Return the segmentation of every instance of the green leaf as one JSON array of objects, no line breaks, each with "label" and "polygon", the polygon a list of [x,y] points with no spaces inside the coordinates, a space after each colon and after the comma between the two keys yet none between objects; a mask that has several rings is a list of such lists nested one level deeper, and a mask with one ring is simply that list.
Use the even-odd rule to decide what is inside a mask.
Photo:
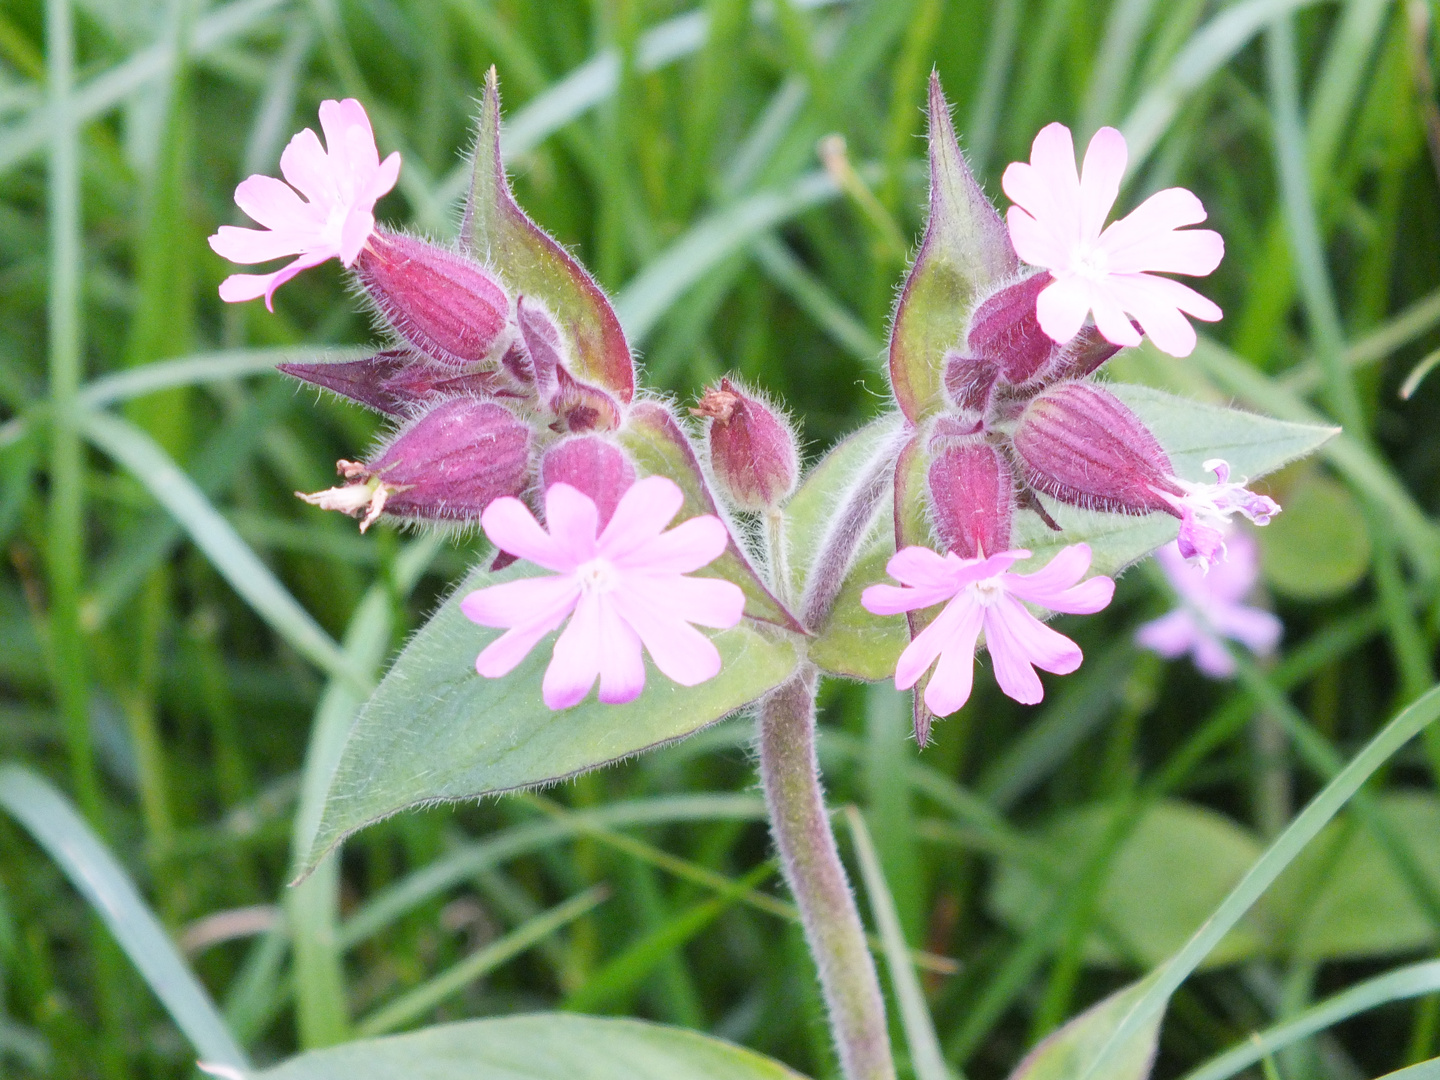
[{"label": "green leaf", "polygon": [[1379,1080],[1440,1080],[1440,1058],[1435,1058],[1386,1075]]},{"label": "green leaf", "polygon": [[[1099,1053],[1152,980],[1146,979],[1112,995],[1070,1021],[1035,1047],[1010,1076],[1010,1080],[1079,1080],[1095,1062]],[[1122,1048],[1115,1049],[1107,1059],[1106,1080],[1144,1080],[1149,1076],[1157,1049],[1159,1029],[1163,1013],[1157,1013],[1127,1039]]]},{"label": "green leaf", "polygon": [[461,241],[471,254],[495,270],[513,293],[541,299],[558,322],[569,346],[566,367],[580,380],[603,387],[628,404],[634,393],[634,364],[621,326],[602,289],[565,249],[531,221],[513,198],[500,153],[500,108],[497,76],[493,66],[488,74],[477,134],[472,183],[461,226]]},{"label": "green leaf", "polygon": [[[1152,807],[1141,816],[1113,856],[1097,900],[1100,923],[1120,936],[1130,957],[1120,957],[1100,933],[1086,943],[1085,956],[1090,963],[1112,966],[1132,959],[1148,967],[1159,963],[1180,947],[1242,876],[1262,851],[1258,842],[1245,830],[1213,811],[1188,803],[1167,800]],[[1113,807],[1092,806],[1065,814],[1043,829],[1038,842],[1048,851],[1062,882],[1076,877],[1111,824]],[[1055,886],[1042,881],[1023,864],[1006,860],[993,880],[987,906],[997,918],[1018,930],[1030,930],[1055,905]],[[1205,966],[1219,966],[1258,955],[1277,930],[1266,909],[1252,911],[1206,959]]]},{"label": "green leaf", "polygon": [[[632,407],[618,436],[642,474],[665,476],[675,481],[684,493],[686,499],[676,522],[698,515],[719,513],[691,444],[668,409],[654,402],[639,402]],[[726,551],[698,574],[723,578],[737,584],[746,594],[746,616],[800,632],[800,624],[770,592],[732,537]]]},{"label": "green leaf", "polygon": [[[1285,941],[1293,957],[1308,961],[1370,958],[1431,947],[1436,939],[1431,925],[1389,857],[1370,831],[1343,819],[1331,823],[1275,883],[1271,898],[1275,910],[1283,915],[1290,930]],[[1425,874],[1440,888],[1440,800],[1420,793],[1391,793],[1378,799],[1382,811],[1408,841]]]},{"label": "green leaf", "polygon": [[543,640],[512,673],[497,680],[478,676],[474,658],[501,632],[473,625],[460,611],[460,600],[472,590],[539,573],[531,564],[521,563],[494,575],[477,568],[409,643],[350,729],[326,798],[319,828],[305,865],[311,868],[346,835],[374,821],[416,804],[472,798],[559,780],[690,734],[752,701],[788,678],[799,659],[791,636],[749,621],[711,636],[724,659],[720,675],[695,687],[679,687],[650,666],[644,693],[627,705],[604,705],[592,698],[569,710],[553,712],[541,700],[541,679],[550,660],[552,635]]},{"label": "green leaf", "polygon": [[[1212,457],[1227,459],[1236,478],[1257,479],[1322,446],[1337,429],[1278,420],[1237,409],[1203,403],[1142,386],[1107,383],[1108,388],[1146,423],[1169,455],[1179,477],[1194,481],[1214,480],[1201,466]],[[874,617],[859,602],[865,586],[888,579],[883,568],[894,551],[893,508],[886,508],[877,517],[824,627],[810,647],[810,655],[817,664],[834,674],[867,679],[888,678],[908,640],[903,616]],[[1030,573],[1046,564],[1062,547],[1081,542],[1089,543],[1093,553],[1092,573],[1113,576],[1177,536],[1179,521],[1165,514],[1130,516],[1078,509],[1041,496],[1046,509],[1063,530],[1054,532],[1032,511],[1018,513],[1011,543],[1034,552],[1032,559],[1016,564],[1017,572]]]},{"label": "green leaf", "polygon": [[938,78],[932,74],[929,93],[930,207],[927,230],[898,304],[891,337],[889,362],[892,388],[904,414],[915,422],[943,407],[943,363],[946,350],[963,346],[970,314],[983,293],[1018,269],[1018,261],[999,215],[975,181],[961,153]]},{"label": "green leaf", "polygon": [[538,1014],[442,1025],[405,1035],[360,1041],[300,1055],[276,1067],[254,1074],[256,1080],[549,1080],[802,1080],[797,1073],[752,1051],[695,1032],[623,1019],[607,1019],[565,1014]]},{"label": "green leaf", "polygon": [[1356,585],[1368,572],[1371,555],[1371,541],[1360,506],[1347,488],[1321,473],[1312,472],[1285,493],[1284,512],[1258,533],[1265,581],[1278,593],[1304,600],[1321,600],[1341,595]]}]

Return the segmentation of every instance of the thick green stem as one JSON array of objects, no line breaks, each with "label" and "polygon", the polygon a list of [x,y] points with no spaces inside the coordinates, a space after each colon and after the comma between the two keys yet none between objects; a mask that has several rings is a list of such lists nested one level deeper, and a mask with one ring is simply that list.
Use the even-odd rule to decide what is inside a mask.
[{"label": "thick green stem", "polygon": [[879,981],[824,806],[815,749],[814,670],[804,668],[762,702],[758,726],[761,779],[784,874],[800,909],[807,942],[815,960],[844,1076],[849,1080],[893,1080],[895,1074]]}]

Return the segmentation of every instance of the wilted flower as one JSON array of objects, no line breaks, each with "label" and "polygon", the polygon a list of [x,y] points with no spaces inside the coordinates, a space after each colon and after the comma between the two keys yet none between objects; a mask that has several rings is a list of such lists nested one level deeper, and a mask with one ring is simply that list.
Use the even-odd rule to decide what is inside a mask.
[{"label": "wilted flower", "polygon": [[571,618],[556,642],[541,688],[545,705],[558,711],[581,702],[599,677],[599,700],[611,704],[630,702],[642,692],[646,679],[642,645],[661,672],[680,685],[692,686],[718,675],[722,660],[714,644],[691,624],[726,629],[739,623],[746,600],[739,586],[724,580],[684,576],[719,558],[730,540],[724,524],[714,515],[695,516],[664,532],[685,501],[680,487],[666,477],[650,476],[637,482],[622,496],[603,532],[595,501],[564,482],[551,485],[545,495],[547,532],[518,498],[500,498],[491,503],[482,516],[482,526],[496,547],[554,572],[551,576],[519,579],[472,592],[461,601],[464,614],[477,624],[508,630],[479,653],[475,666],[481,675],[493,678],[508,674],[543,637]]},{"label": "wilted flower", "polygon": [[866,610],[885,616],[946,604],[944,608],[902,653],[894,676],[898,690],[913,687],[934,663],[936,668],[924,692],[924,704],[939,717],[960,709],[972,691],[974,652],[982,629],[1001,691],[1020,703],[1033,704],[1043,699],[1043,687],[1033,667],[1064,675],[1079,668],[1083,653],[1073,641],[1044,625],[1024,606],[1026,602],[1052,611],[1082,614],[1097,612],[1110,604],[1115,583],[1103,575],[1081,582],[1092,560],[1088,544],[1066,546],[1042,570],[1026,575],[1008,572],[1012,564],[1031,555],[1026,549],[1011,550],[983,558],[961,558],[952,552],[942,556],[927,548],[914,546],[902,549],[887,563],[887,572],[905,587],[881,584],[868,587],[861,598]]},{"label": "wilted flower", "polygon": [[269,309],[275,289],[303,270],[337,257],[347,268],[355,262],[375,226],[373,206],[397,181],[401,162],[398,151],[380,162],[368,116],[358,100],[323,101],[318,111],[327,146],[308,128],[294,136],[281,156],[280,167],[287,183],[262,174],[251,175],[235,189],[236,205],[267,229],[261,230],[224,226],[208,239],[213,251],[236,263],[253,264],[298,254],[294,261],[272,274],[233,274],[220,284],[220,297],[227,302],[241,302],[263,296]]},{"label": "wilted flower", "polygon": [[1214,230],[1178,230],[1206,220],[1206,212],[1196,195],[1181,187],[1157,192],[1124,218],[1104,228],[1128,160],[1124,137],[1114,128],[1102,127],[1090,141],[1081,175],[1077,175],[1072,135],[1066,126],[1054,122],[1040,131],[1033,143],[1030,163],[1014,162],[1004,172],[1001,186],[1015,204],[1008,212],[1007,223],[1016,252],[1028,263],[1048,270],[1054,281],[1038,294],[1036,309],[1041,328],[1053,339],[1064,344],[1074,338],[1091,312],[1101,335],[1121,346],[1139,345],[1140,336],[1129,319],[1132,314],[1159,349],[1177,357],[1191,354],[1197,337],[1185,314],[1210,322],[1222,317],[1218,306],[1189,287],[1153,272],[1209,275],[1220,262],[1224,250],[1222,238]]},{"label": "wilted flower", "polygon": [[1222,639],[1236,640],[1256,655],[1266,655],[1274,651],[1284,630],[1280,619],[1269,611],[1243,604],[1259,575],[1257,544],[1249,534],[1237,530],[1228,537],[1228,559],[1209,572],[1187,560],[1175,541],[1158,550],[1155,555],[1182,604],[1170,613],[1137,628],[1136,643],[1170,660],[1189,653],[1198,669],[1211,678],[1231,677],[1237,664]]},{"label": "wilted flower", "polygon": [[1217,483],[1195,484],[1172,477],[1170,481],[1184,493],[1177,496],[1156,488],[1157,492],[1182,518],[1177,550],[1187,559],[1193,559],[1203,572],[1226,557],[1226,532],[1232,515],[1239,513],[1256,525],[1266,525],[1282,508],[1271,498],[1249,491],[1242,483],[1229,482],[1230,468],[1227,462],[1218,458],[1205,461],[1202,468],[1217,475]]}]

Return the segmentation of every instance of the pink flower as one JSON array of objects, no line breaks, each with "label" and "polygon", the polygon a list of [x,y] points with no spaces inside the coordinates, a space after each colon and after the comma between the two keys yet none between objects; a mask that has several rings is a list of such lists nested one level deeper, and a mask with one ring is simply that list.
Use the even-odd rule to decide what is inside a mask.
[{"label": "pink flower", "polygon": [[1089,545],[1077,544],[1063,549],[1042,570],[1026,575],[1007,572],[1013,563],[1032,554],[1020,548],[985,558],[962,558],[952,552],[942,556],[929,549],[912,545],[900,551],[887,563],[887,572],[905,587],[878,584],[865,589],[861,604],[874,614],[888,615],[924,609],[943,602],[945,607],[902,653],[894,676],[898,690],[909,689],[935,663],[935,669],[924,694],[925,705],[939,717],[958,711],[972,691],[974,652],[983,629],[998,683],[1007,696],[1029,705],[1043,699],[1043,687],[1033,667],[1061,675],[1075,671],[1083,655],[1073,641],[1044,625],[1024,605],[1028,603],[1057,612],[1089,614],[1105,608],[1113,597],[1114,581],[1102,576],[1080,583],[1091,562]]},{"label": "pink flower", "polygon": [[1209,573],[1187,560],[1175,542],[1160,549],[1155,555],[1182,604],[1175,610],[1138,628],[1135,639],[1139,645],[1171,660],[1189,652],[1197,668],[1211,678],[1228,678],[1235,672],[1235,660],[1221,639],[1228,638],[1239,642],[1256,655],[1266,655],[1274,651],[1284,630],[1281,622],[1273,613],[1240,603],[1253,587],[1259,575],[1257,544],[1249,534],[1235,531],[1228,539],[1229,559]]},{"label": "pink flower", "polygon": [[476,669],[492,679],[509,673],[543,637],[571,618],[556,642],[543,682],[543,699],[550,709],[566,709],[584,700],[598,676],[600,701],[613,704],[629,702],[642,692],[646,679],[642,645],[661,672],[680,685],[692,686],[718,675],[722,660],[714,644],[690,624],[726,629],[739,623],[745,602],[741,588],[726,580],[685,577],[716,559],[729,544],[726,526],[714,515],[695,516],[664,532],[684,502],[680,487],[666,477],[651,476],[637,482],[624,493],[602,532],[596,502],[567,483],[554,483],[545,494],[548,533],[520,500],[508,496],[493,500],[482,515],[483,528],[496,547],[554,572],[552,576],[521,579],[477,590],[462,599],[462,613],[480,625],[508,629],[478,655]]},{"label": "pink flower", "polygon": [[1103,229],[1116,198],[1127,161],[1127,147],[1120,131],[1103,126],[1090,141],[1081,176],[1077,176],[1072,135],[1066,126],[1054,122],[1040,131],[1033,143],[1030,163],[1014,162],[1004,172],[1001,186],[1014,203],[1006,216],[1011,239],[1022,260],[1049,271],[1054,280],[1037,296],[1037,317],[1046,334],[1063,345],[1073,339],[1091,311],[1098,331],[1114,345],[1137,346],[1141,338],[1129,319],[1132,314],[1159,349],[1179,358],[1191,354],[1196,343],[1195,331],[1182,312],[1209,322],[1221,319],[1221,308],[1185,285],[1150,272],[1208,275],[1221,262],[1223,239],[1213,230],[1179,231],[1179,227],[1204,221],[1207,215],[1197,196],[1185,188],[1167,188],[1150,197],[1128,216]]},{"label": "pink flower", "polygon": [[1273,499],[1249,491],[1242,483],[1229,482],[1230,468],[1226,461],[1217,458],[1205,461],[1202,468],[1216,474],[1217,483],[1196,484],[1173,477],[1168,479],[1185,493],[1177,496],[1157,488],[1152,489],[1182,516],[1177,549],[1184,558],[1193,560],[1202,574],[1226,557],[1226,535],[1232,515],[1238,512],[1256,525],[1264,526],[1282,509]]},{"label": "pink flower", "polygon": [[398,151],[380,162],[368,116],[358,100],[323,101],[318,112],[329,153],[309,127],[294,136],[281,156],[280,167],[288,184],[258,173],[243,181],[234,192],[237,205],[266,230],[222,226],[208,240],[214,252],[236,263],[253,264],[298,254],[295,260],[272,274],[233,274],[220,285],[220,297],[227,302],[242,302],[263,296],[270,310],[275,289],[302,271],[336,256],[347,268],[353,264],[375,227],[374,204],[395,185],[401,164]]}]

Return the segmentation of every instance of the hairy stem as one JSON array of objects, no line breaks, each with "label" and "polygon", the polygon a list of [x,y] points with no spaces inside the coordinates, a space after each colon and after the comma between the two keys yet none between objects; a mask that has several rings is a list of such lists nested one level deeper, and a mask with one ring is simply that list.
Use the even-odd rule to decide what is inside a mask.
[{"label": "hairy stem", "polygon": [[817,967],[844,1076],[849,1080],[893,1080],[895,1074],[880,987],[859,914],[842,866],[824,804],[815,750],[814,669],[804,668],[764,700],[759,713],[760,770],[770,819],[786,880],[800,908],[806,938]]}]

